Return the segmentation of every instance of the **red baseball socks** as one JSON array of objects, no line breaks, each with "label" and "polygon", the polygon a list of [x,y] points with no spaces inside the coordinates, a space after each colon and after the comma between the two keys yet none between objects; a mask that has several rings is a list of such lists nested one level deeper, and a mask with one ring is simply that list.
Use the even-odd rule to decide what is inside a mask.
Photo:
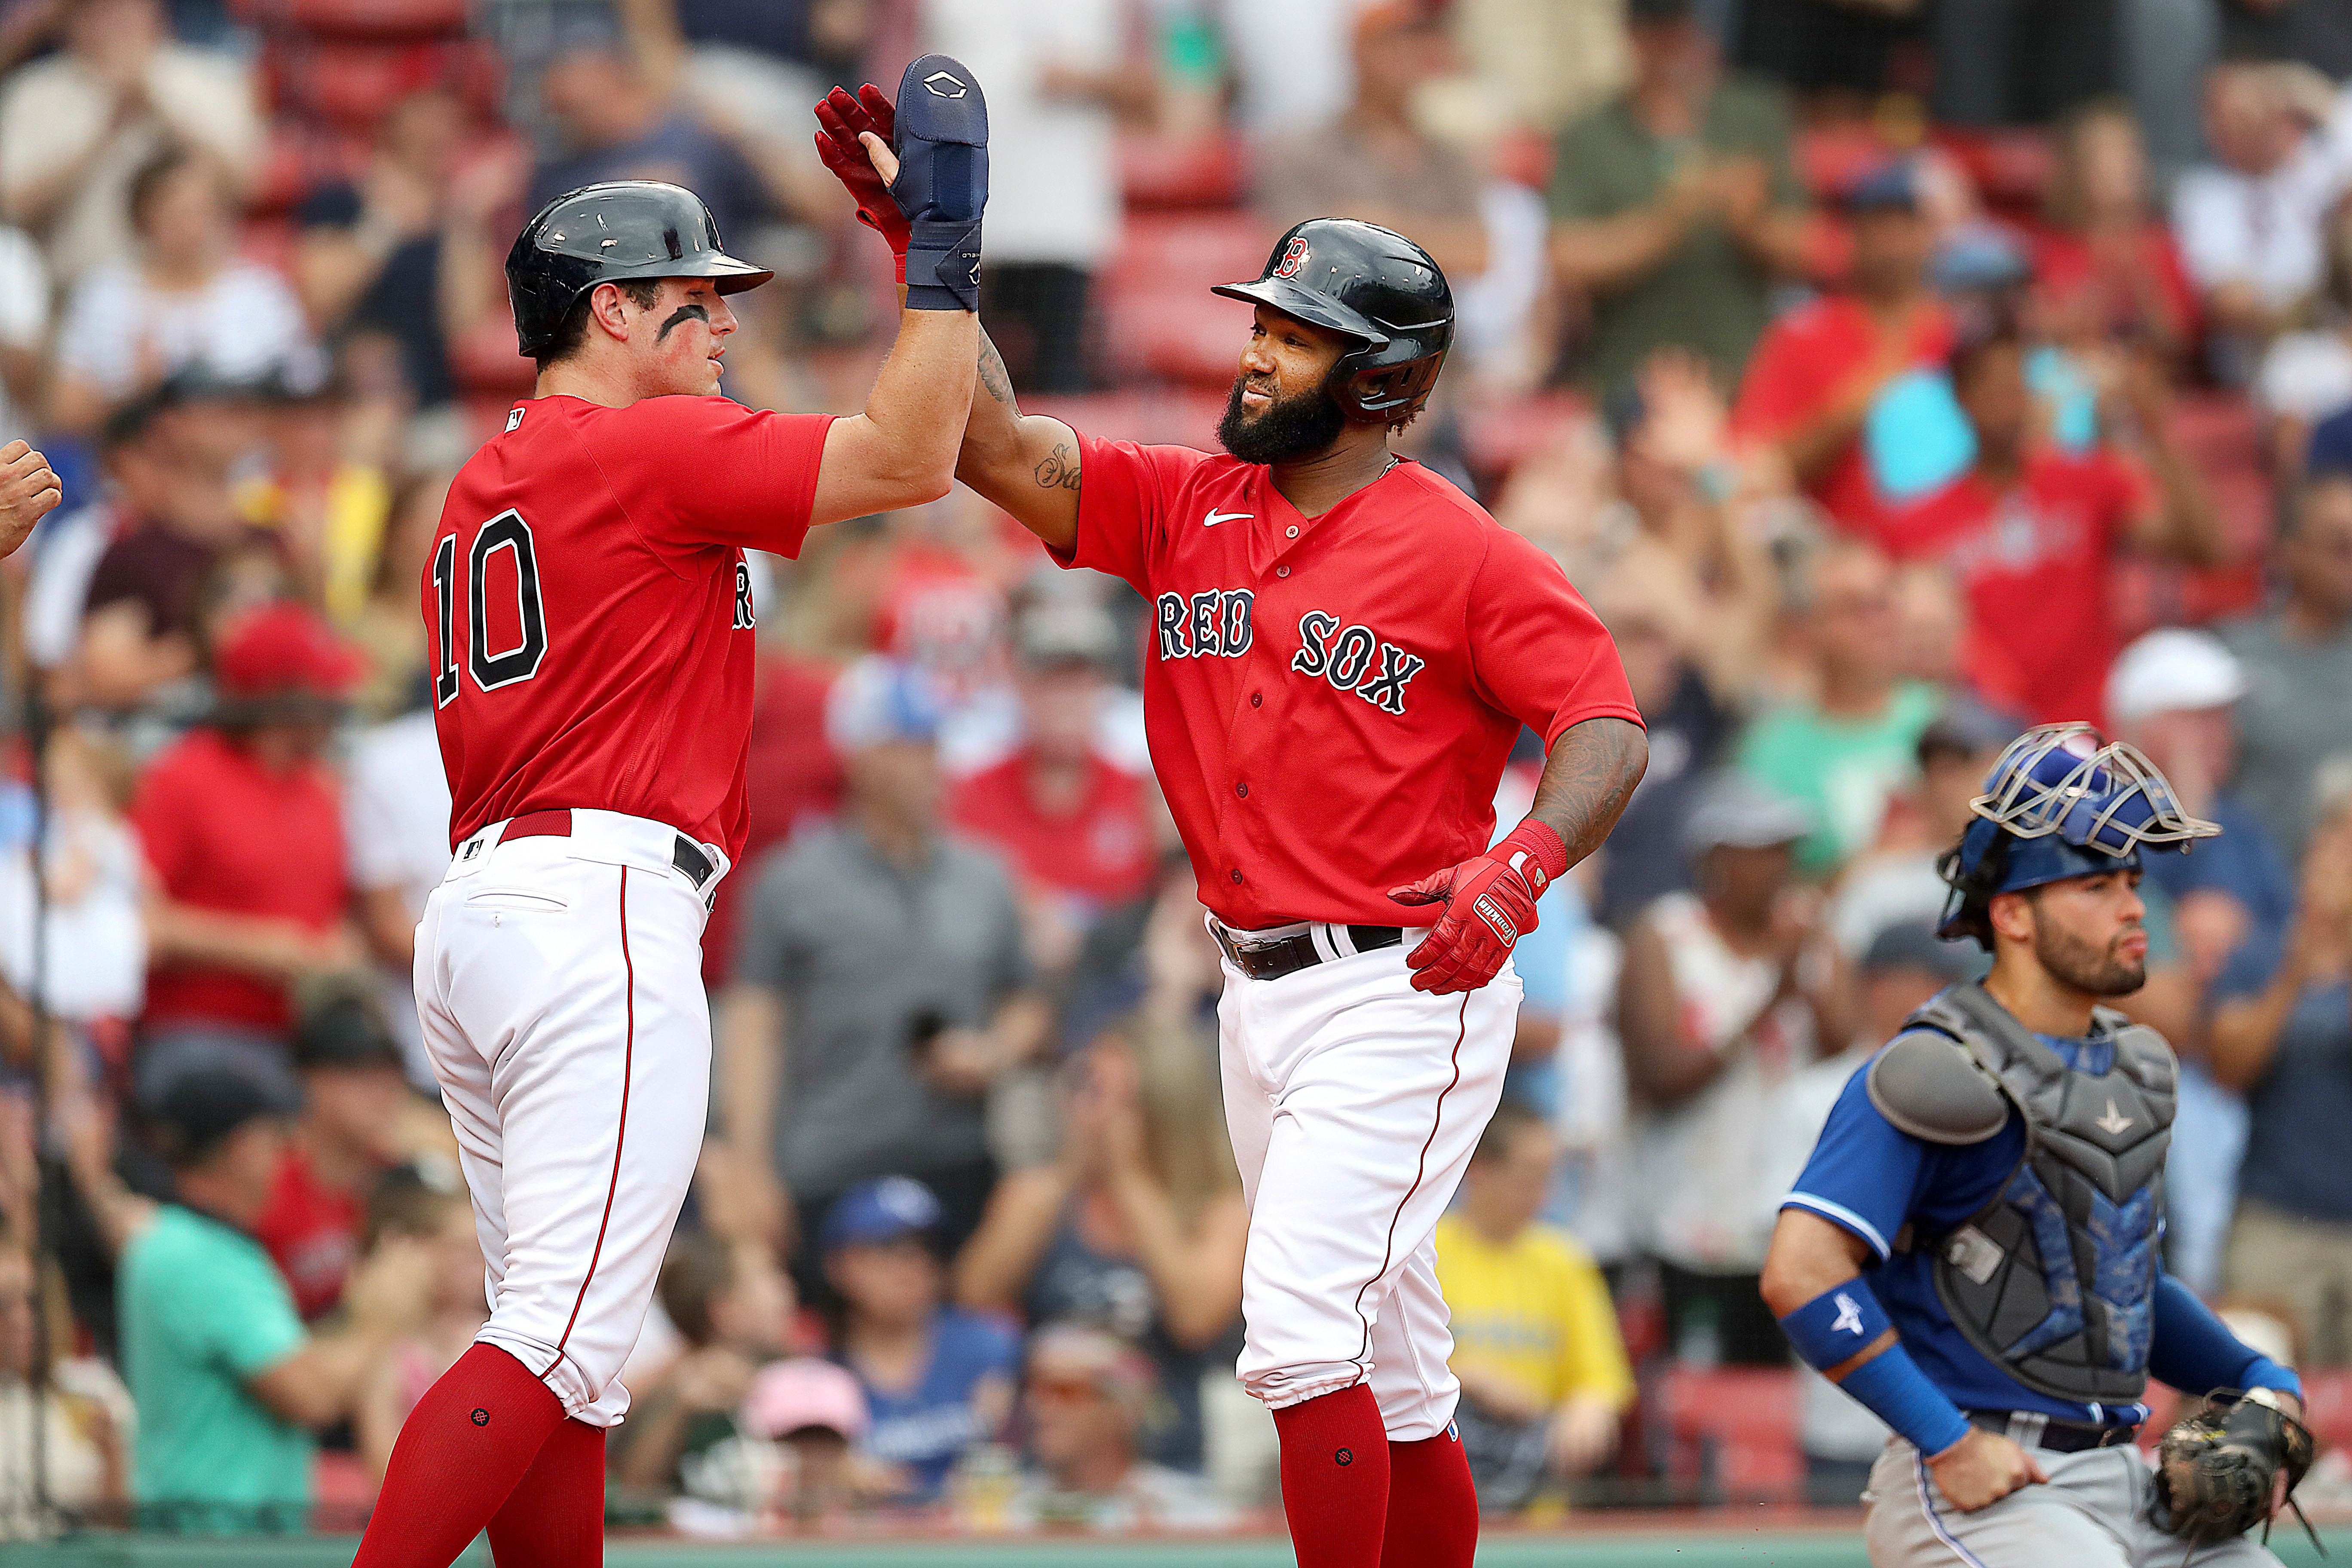
[{"label": "red baseball socks", "polygon": [[1391,1449],[1378,1405],[1368,1385],[1360,1384],[1273,1411],[1281,1447],[1280,1476],[1285,1510],[1299,1568],[1380,1568],[1391,1494]]},{"label": "red baseball socks", "polygon": [[[559,1426],[566,1425],[559,1397],[509,1352],[492,1345],[477,1342],[429,1389],[409,1415],[395,1445],[383,1487],[352,1568],[447,1568],[509,1500]],[[603,1480],[601,1467],[594,1479],[601,1517]]]},{"label": "red baseball socks", "polygon": [[1460,1439],[1450,1425],[1447,1432],[1423,1441],[1388,1443],[1391,1475],[1385,1536],[1380,1568],[1472,1568],[1478,1534],[1479,1514],[1474,1482]]}]

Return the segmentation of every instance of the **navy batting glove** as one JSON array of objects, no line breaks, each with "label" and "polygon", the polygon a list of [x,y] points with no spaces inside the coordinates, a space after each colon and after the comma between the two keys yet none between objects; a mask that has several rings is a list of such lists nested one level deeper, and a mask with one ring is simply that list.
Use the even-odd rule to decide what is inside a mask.
[{"label": "navy batting glove", "polygon": [[903,73],[897,97],[893,147],[901,166],[889,192],[911,226],[907,252],[908,307],[915,309],[977,310],[981,230],[988,182],[987,117],[982,90],[968,68],[949,56],[931,54],[916,58]]}]

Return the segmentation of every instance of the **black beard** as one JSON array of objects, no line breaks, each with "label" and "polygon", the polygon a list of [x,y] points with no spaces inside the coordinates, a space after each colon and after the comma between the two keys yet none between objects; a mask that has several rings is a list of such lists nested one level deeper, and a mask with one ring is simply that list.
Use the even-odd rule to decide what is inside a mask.
[{"label": "black beard", "polygon": [[2140,990],[2147,979],[2145,961],[2136,963],[2116,955],[2111,947],[2102,951],[2037,921],[2034,945],[2035,956],[2054,979],[2078,991],[2095,996],[2108,997],[2126,995]]},{"label": "black beard", "polygon": [[1277,399],[1255,417],[1244,414],[1242,399],[1247,377],[1236,376],[1216,433],[1220,444],[1234,458],[1254,465],[1272,465],[1308,458],[1328,449],[1345,428],[1348,416],[1323,385],[1288,399]]}]

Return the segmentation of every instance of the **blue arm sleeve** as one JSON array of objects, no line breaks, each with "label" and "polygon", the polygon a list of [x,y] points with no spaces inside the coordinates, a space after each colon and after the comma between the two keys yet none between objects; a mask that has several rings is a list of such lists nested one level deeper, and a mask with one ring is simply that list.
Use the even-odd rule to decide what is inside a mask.
[{"label": "blue arm sleeve", "polygon": [[2186,1285],[2167,1274],[2159,1273],[2154,1297],[2149,1373],[2160,1381],[2185,1393],[2200,1396],[2216,1388],[2272,1387],[2303,1396],[2300,1380],[2292,1371],[2256,1352],[2239,1340]]}]

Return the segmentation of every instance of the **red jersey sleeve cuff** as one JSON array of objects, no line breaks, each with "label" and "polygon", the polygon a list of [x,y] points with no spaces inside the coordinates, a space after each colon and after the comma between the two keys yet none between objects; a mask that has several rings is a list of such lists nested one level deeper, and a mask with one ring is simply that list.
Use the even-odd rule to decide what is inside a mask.
[{"label": "red jersey sleeve cuff", "polygon": [[1552,720],[1544,737],[1547,749],[1555,744],[1564,732],[1577,724],[1597,718],[1612,717],[1623,719],[1646,731],[1646,724],[1637,709],[1629,703],[1607,702],[1592,705],[1561,710]]}]

